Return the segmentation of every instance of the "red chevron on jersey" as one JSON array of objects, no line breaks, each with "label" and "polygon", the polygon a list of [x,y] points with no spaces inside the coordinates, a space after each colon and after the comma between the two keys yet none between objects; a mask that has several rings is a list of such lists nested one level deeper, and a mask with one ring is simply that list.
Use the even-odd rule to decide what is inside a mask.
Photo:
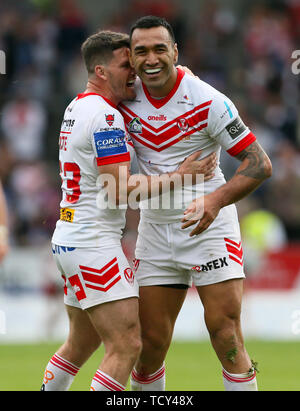
[{"label": "red chevron on jersey", "polygon": [[85,280],[85,287],[105,292],[108,290],[121,279],[119,272],[119,267],[117,262],[117,258],[113,258],[110,262],[100,269],[93,268],[84,266],[79,266],[84,280]]},{"label": "red chevron on jersey", "polygon": [[[210,100],[177,117],[160,127],[156,128],[151,125],[123,104],[120,105],[120,109],[125,119],[125,121],[128,125],[133,119],[138,117],[143,127],[142,133],[139,134],[131,133],[132,137],[142,144],[156,151],[161,151],[174,144],[189,135],[201,130],[207,126],[207,122],[209,110],[212,100]],[[184,122],[188,126],[183,129],[179,126]]]},{"label": "red chevron on jersey", "polygon": [[163,125],[163,126],[156,128],[144,120],[138,115],[131,110],[126,106],[123,104],[119,104],[119,108],[124,116],[124,112],[129,116],[127,117],[132,119],[138,117],[139,117],[142,124],[149,129],[156,133],[159,133],[163,131],[171,125],[175,123],[176,124],[179,119],[182,118],[187,118],[194,115],[195,114],[201,110],[207,108],[207,112],[205,116],[207,119],[208,109],[212,102],[212,100],[210,100],[206,102],[185,113],[182,115],[177,117]]},{"label": "red chevron on jersey", "polygon": [[229,254],[229,258],[241,265],[243,265],[243,251],[241,242],[238,243],[234,241],[227,238],[224,238],[226,246],[226,248]]}]

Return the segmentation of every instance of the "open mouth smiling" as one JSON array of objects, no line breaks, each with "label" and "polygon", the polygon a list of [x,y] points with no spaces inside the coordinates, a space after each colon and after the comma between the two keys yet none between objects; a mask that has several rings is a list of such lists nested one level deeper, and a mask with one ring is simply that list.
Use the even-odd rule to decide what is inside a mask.
[{"label": "open mouth smiling", "polygon": [[151,69],[145,69],[144,72],[148,75],[154,75],[159,74],[162,70],[162,68],[155,68]]}]

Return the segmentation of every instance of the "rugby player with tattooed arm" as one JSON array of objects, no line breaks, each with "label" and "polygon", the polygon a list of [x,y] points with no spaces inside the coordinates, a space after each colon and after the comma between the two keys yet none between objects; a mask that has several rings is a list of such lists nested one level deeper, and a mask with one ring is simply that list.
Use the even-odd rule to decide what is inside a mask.
[{"label": "rugby player with tattooed arm", "polygon": [[[147,175],[174,171],[186,156],[200,149],[203,157],[215,151],[219,159],[221,148],[241,162],[233,178],[226,182],[219,164],[212,179],[204,183],[204,187],[192,187],[198,191],[195,198],[179,209],[142,209],[136,248],[136,274],[140,288],[139,310],[142,333],[142,350],[131,377],[132,390],[165,390],[165,358],[170,345],[176,320],[186,296],[188,287],[194,284],[204,308],[205,321],[212,345],[220,361],[225,389],[229,391],[257,391],[256,372],[244,345],[240,319],[244,280],[243,255],[239,223],[235,203],[252,192],[266,179],[271,176],[272,168],[270,160],[259,144],[256,137],[242,121],[235,106],[229,98],[202,80],[177,68],[178,52],[173,30],[169,23],[164,19],[153,16],[147,16],[140,19],[132,26],[130,34],[131,48],[130,60],[140,80],[136,84],[136,98],[132,101],[124,101],[120,107],[133,143],[141,172]],[[201,389],[201,357],[199,360],[199,389]],[[191,187],[184,187],[185,194],[191,194]]]}]

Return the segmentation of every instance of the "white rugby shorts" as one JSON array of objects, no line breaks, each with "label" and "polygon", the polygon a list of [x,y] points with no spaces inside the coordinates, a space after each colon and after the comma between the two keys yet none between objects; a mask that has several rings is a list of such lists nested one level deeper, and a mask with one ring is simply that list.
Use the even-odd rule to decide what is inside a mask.
[{"label": "white rugby shorts", "polygon": [[215,220],[208,229],[199,235],[191,237],[189,235],[195,225],[183,230],[181,221],[169,224],[154,224],[141,219],[139,226],[139,233],[137,238],[135,267],[136,275],[139,286],[178,284],[201,286],[217,283],[231,279],[240,278],[245,278],[243,266],[243,252],[236,208],[233,204],[222,209]]},{"label": "white rugby shorts", "polygon": [[52,250],[55,261],[64,281],[64,304],[84,309],[100,304],[132,297],[138,297],[138,285],[133,272],[126,258],[120,245],[98,247],[96,248],[80,248],[70,247],[52,244]]}]

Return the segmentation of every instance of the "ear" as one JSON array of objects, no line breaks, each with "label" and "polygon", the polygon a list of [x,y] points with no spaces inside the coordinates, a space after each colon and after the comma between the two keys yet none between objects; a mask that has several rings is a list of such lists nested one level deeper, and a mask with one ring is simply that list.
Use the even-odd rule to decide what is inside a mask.
[{"label": "ear", "polygon": [[94,71],[97,78],[101,78],[102,80],[106,80],[107,78],[105,69],[103,65],[96,65]]},{"label": "ear", "polygon": [[133,62],[131,49],[128,49],[128,54],[129,62],[132,68],[134,68]]},{"label": "ear", "polygon": [[175,43],[174,46],[174,63],[175,65],[178,61],[178,53],[179,55],[178,50],[177,43]]}]

